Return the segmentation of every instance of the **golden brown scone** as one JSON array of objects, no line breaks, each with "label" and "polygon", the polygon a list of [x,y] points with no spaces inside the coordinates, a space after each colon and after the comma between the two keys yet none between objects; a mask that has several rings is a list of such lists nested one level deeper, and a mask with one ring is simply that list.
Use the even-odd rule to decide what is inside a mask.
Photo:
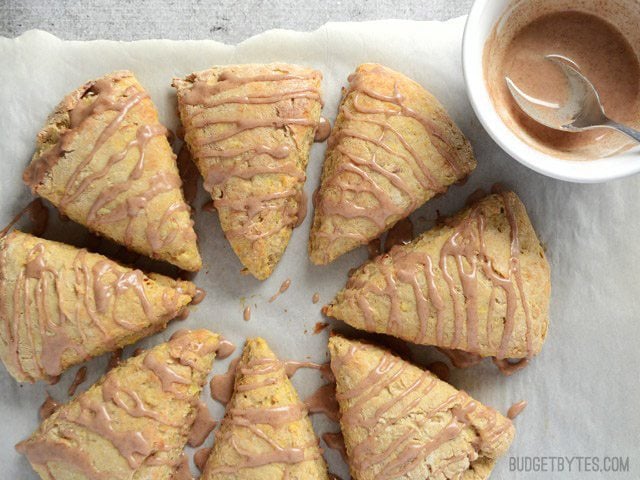
[{"label": "golden brown scone", "polygon": [[470,144],[438,101],[420,85],[399,73],[377,64],[362,64],[350,78],[350,84],[344,95],[337,120],[328,143],[320,188],[315,199],[315,214],[310,236],[309,253],[311,261],[316,264],[327,264],[343,254],[374,239],[435,195],[444,192],[450,185],[467,177],[476,165]]},{"label": "golden brown scone", "polygon": [[227,406],[226,414],[205,467],[201,480],[300,480],[329,479],[326,466],[304,404],[300,402],[297,394],[285,372],[285,366],[274,354],[262,338],[248,339],[240,361],[236,367],[236,376],[233,396]]},{"label": "golden brown scone", "polygon": [[30,438],[18,444],[16,450],[25,455],[43,480],[148,480],[169,480],[175,471],[196,415],[196,407],[205,379],[211,368],[220,337],[206,330],[176,332],[169,342],[161,344],[134,357],[108,372],[100,381],[69,403],[58,408]]},{"label": "golden brown scone", "polygon": [[184,79],[174,79],[173,86],[177,89],[179,112],[185,131],[185,140],[204,179],[204,187],[211,193],[224,233],[242,263],[252,275],[259,279],[268,278],[283,254],[294,228],[306,216],[306,197],[303,189],[310,148],[318,125],[322,106],[320,88],[322,76],[318,71],[294,65],[276,64],[249,64],[219,67],[191,74]]},{"label": "golden brown scone", "polygon": [[341,426],[352,476],[356,480],[424,479],[437,480],[454,479],[479,480],[488,478],[497,458],[506,453],[516,433],[511,421],[492,409],[481,404],[462,391],[457,390],[428,371],[424,371],[381,348],[333,335],[329,341],[331,367],[337,382],[337,395],[341,416]]},{"label": "golden brown scone", "polygon": [[178,281],[159,275],[147,276],[141,271],[125,267],[100,255],[60,243],[42,239],[16,230],[0,240],[0,339],[0,356],[10,374],[19,381],[52,380],[67,368],[95,356],[123,347],[164,328],[192,299],[196,292],[195,284],[185,281]]},{"label": "golden brown scone", "polygon": [[159,123],[156,109],[148,95],[130,71],[119,71],[89,82],[67,95],[56,108],[37,138],[37,149],[29,166],[24,173],[24,180],[33,192],[49,200],[65,215],[95,232],[142,254],[168,262],[188,271],[197,271],[202,267],[189,207],[184,200],[174,154],[167,139],[167,129]]},{"label": "golden brown scone", "polygon": [[[360,329],[390,334],[415,343],[433,345],[446,349],[459,350],[482,357],[495,357],[499,360],[510,359],[527,359],[540,352],[547,333],[550,290],[550,270],[544,252],[522,203],[513,192],[503,192],[488,196],[432,230],[426,232],[407,245],[394,247],[391,251],[365,264],[352,274],[346,286],[326,309],[327,314]],[[506,371],[514,367],[504,363]]]}]

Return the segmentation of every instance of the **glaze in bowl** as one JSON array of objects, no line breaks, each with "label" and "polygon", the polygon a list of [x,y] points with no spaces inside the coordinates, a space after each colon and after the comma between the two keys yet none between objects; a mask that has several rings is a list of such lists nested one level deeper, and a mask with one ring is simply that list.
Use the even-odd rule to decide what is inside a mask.
[{"label": "glaze in bowl", "polygon": [[497,23],[498,33],[504,22],[509,20],[514,11],[519,13],[522,8],[530,8],[534,5],[537,15],[571,9],[591,13],[605,19],[612,24],[624,35],[635,50],[635,54],[640,58],[640,31],[637,27],[640,22],[640,2],[627,0],[476,0],[472,6],[465,28],[462,49],[462,66],[467,90],[471,104],[481,123],[492,138],[513,158],[531,169],[547,176],[567,181],[585,183],[597,183],[627,176],[640,172],[640,148],[635,148],[616,155],[594,159],[583,159],[571,160],[540,151],[527,143],[506,125],[496,109],[486,84],[483,57],[485,45]]}]

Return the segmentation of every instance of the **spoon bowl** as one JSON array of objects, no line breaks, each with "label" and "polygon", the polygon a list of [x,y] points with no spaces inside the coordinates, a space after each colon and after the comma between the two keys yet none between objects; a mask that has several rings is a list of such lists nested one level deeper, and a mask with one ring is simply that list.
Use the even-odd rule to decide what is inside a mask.
[{"label": "spoon bowl", "polygon": [[579,67],[570,59],[561,55],[548,55],[544,57],[558,66],[567,79],[569,90],[569,97],[563,105],[539,100],[527,94],[512,81],[509,77],[505,77],[506,84],[514,100],[523,112],[536,121],[548,127],[558,130],[573,132],[578,132],[600,128],[609,128],[622,132],[640,143],[640,132],[627,126],[614,121],[607,116],[601,103],[599,94],[593,84],[579,71]]}]

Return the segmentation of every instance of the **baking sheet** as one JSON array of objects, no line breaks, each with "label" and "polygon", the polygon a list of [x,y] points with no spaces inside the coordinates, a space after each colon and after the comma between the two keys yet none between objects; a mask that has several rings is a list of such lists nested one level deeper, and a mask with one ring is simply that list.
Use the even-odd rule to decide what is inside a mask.
[{"label": "baking sheet", "polygon": [[[517,473],[509,471],[509,458],[500,460],[492,479],[585,478],[640,478],[640,389],[637,365],[640,361],[638,299],[640,295],[640,217],[640,176],[597,185],[577,185],[551,180],[527,169],[505,155],[482,129],[467,100],[460,63],[460,47],[465,18],[444,22],[385,21],[362,23],[330,23],[311,33],[269,31],[232,47],[211,41],[64,42],[42,31],[30,31],[15,39],[0,39],[0,162],[0,225],[4,225],[31,197],[20,176],[34,149],[34,138],[52,109],[66,93],[87,80],[116,69],[131,69],[150,93],[165,124],[174,130],[177,125],[175,98],[170,79],[216,64],[281,61],[310,65],[323,71],[324,115],[333,121],[346,76],[361,62],[378,62],[399,70],[421,83],[436,95],[472,141],[479,165],[465,185],[451,188],[445,196],[427,204],[412,215],[418,234],[433,224],[438,211],[447,215],[462,207],[469,193],[499,182],[516,191],[523,200],[547,252],[552,268],[553,291],[549,335],[543,351],[526,370],[506,379],[489,362],[467,370],[452,372],[451,383],[504,413],[511,404],[525,398],[530,404],[516,420],[517,436],[508,456],[630,456],[630,473]],[[142,342],[143,346],[156,345],[178,328],[206,327],[222,333],[240,347],[247,336],[263,336],[281,358],[325,362],[327,333],[313,334],[315,323],[325,321],[319,310],[345,282],[348,270],[366,259],[366,248],[347,254],[328,267],[316,267],[308,262],[306,252],[311,216],[294,233],[286,253],[271,278],[263,282],[240,274],[241,266],[222,235],[215,214],[197,210],[196,224],[205,267],[194,281],[209,293],[185,322],[174,322],[168,330]],[[64,374],[58,385],[19,385],[0,367],[0,460],[2,479],[36,479],[26,460],[14,451],[13,445],[30,434],[38,424],[37,410],[48,392],[63,402],[77,367]],[[62,223],[54,213],[48,238],[66,238],[81,245],[86,234],[82,228]],[[311,193],[318,184],[325,144],[313,146],[306,188]],[[301,371],[293,379],[303,399],[322,383],[316,371]],[[347,469],[336,450],[324,450],[332,472],[348,479]],[[83,391],[104,372],[107,357],[89,362],[89,380],[80,387]],[[318,434],[338,427],[317,414],[312,418]],[[273,303],[267,302],[287,277],[292,287]],[[432,348],[418,348],[420,358],[442,359]],[[225,372],[229,360],[215,362],[214,372]],[[252,305],[251,320],[243,321],[243,306]],[[222,407],[209,400],[214,416],[222,417]],[[201,189],[196,206],[206,202],[206,194]],[[320,292],[321,303],[312,304],[313,293]],[[208,386],[202,397],[209,399]]]}]

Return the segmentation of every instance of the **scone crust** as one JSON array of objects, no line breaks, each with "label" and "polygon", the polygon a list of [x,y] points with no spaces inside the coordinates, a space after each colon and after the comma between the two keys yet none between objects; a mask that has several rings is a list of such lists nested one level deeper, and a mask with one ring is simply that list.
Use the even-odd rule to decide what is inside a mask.
[{"label": "scone crust", "polygon": [[130,71],[118,71],[88,82],[65,97],[50,116],[37,137],[36,148],[31,163],[24,173],[24,179],[33,192],[49,200],[65,215],[95,232],[146,256],[168,262],[188,271],[197,271],[202,267],[189,206],[185,203],[175,157],[167,138],[168,131],[159,123],[157,111],[147,93]]},{"label": "scone crust", "polygon": [[248,339],[237,368],[234,393],[227,407],[227,411],[202,476],[202,480],[279,480],[283,478],[303,480],[328,479],[327,469],[305,408],[287,376],[283,363],[279,361],[262,338]]},{"label": "scone crust", "polygon": [[[394,247],[390,252],[366,263],[352,274],[346,286],[327,307],[327,314],[360,329],[390,334],[412,342],[459,350],[484,357],[523,359],[539,353],[546,337],[549,319],[550,279],[549,265],[524,206],[514,192],[504,192],[489,195],[433,229],[426,232],[407,245]],[[452,241],[467,246],[458,258],[451,246]],[[447,268],[451,283],[447,283],[443,266]]]},{"label": "scone crust", "polygon": [[17,446],[18,451],[26,455],[34,468],[44,480],[83,480],[104,479],[115,480],[172,479],[196,415],[196,404],[200,396],[202,387],[211,368],[219,342],[219,336],[206,330],[181,331],[169,341],[141,353],[108,372],[99,382],[67,404],[60,407],[47,419],[31,437]]},{"label": "scone crust", "polygon": [[174,79],[173,85],[177,89],[179,112],[185,131],[185,140],[204,179],[204,186],[211,194],[223,230],[233,249],[246,269],[258,279],[265,279],[270,275],[283,254],[294,228],[304,217],[306,209],[306,195],[303,191],[310,148],[319,121],[322,104],[320,94],[321,73],[312,69],[286,64],[247,64],[215,67],[208,70],[194,73],[183,79]]},{"label": "scone crust", "polygon": [[326,264],[343,254],[374,239],[435,195],[443,192],[452,184],[466,178],[476,165],[471,146],[439,102],[421,86],[402,74],[377,64],[362,64],[350,78],[350,86],[345,92],[329,142],[324,164],[320,189],[314,200],[315,212],[309,243],[310,260],[316,264]]},{"label": "scone crust", "polygon": [[196,288],[192,282],[178,281],[159,275],[153,275],[153,279],[140,271],[125,267],[103,256],[60,243],[43,239],[14,230],[0,241],[0,316],[3,326],[0,330],[0,357],[13,377],[22,382],[33,382],[37,380],[52,380],[64,370],[89,358],[123,347],[164,328],[193,298]]},{"label": "scone crust", "polygon": [[341,424],[352,476],[356,480],[411,479],[432,479],[461,478],[467,480],[478,480],[488,478],[496,459],[507,452],[515,433],[511,421],[436,377],[376,346],[346,339],[339,336],[331,336],[329,343],[332,369],[337,381],[337,396],[341,414]]}]

